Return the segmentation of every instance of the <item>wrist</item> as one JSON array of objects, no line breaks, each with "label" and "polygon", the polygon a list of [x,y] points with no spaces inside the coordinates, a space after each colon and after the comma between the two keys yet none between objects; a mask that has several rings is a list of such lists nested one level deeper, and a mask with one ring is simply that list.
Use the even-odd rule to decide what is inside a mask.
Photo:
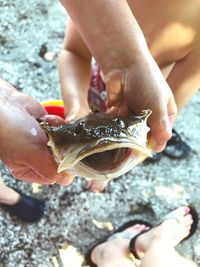
[{"label": "wrist", "polygon": [[125,81],[127,73],[127,71],[132,73],[133,76],[138,79],[138,74],[140,78],[142,74],[146,75],[146,74],[151,72],[150,70],[155,68],[156,64],[154,60],[151,55],[152,54],[137,54],[134,58],[133,60],[128,60],[123,62],[118,66],[120,67],[115,66],[111,67],[108,72],[103,73],[103,79],[105,83],[109,82],[111,80],[115,81],[120,81],[121,85],[123,83],[123,79],[125,83]]},{"label": "wrist", "polygon": [[151,65],[154,60],[148,48],[145,42],[145,44],[137,49],[135,47],[128,49],[130,50],[124,49],[124,51],[116,51],[110,54],[109,57],[102,58],[102,63],[100,66],[105,77],[109,72],[111,72],[114,70],[121,70],[126,69],[132,67],[136,69],[138,65]]},{"label": "wrist", "polygon": [[[149,52],[144,35],[126,0],[116,1],[112,0],[108,1],[107,0],[93,1],[88,5],[87,0],[80,1],[76,0],[72,1],[68,1],[62,0],[63,3],[74,23],[78,31],[87,45],[91,53],[95,58],[105,76],[109,72],[115,69],[122,69],[134,64],[138,57],[146,57],[149,53]],[[79,8],[82,12],[78,12]],[[101,18],[103,13],[103,19]]]}]

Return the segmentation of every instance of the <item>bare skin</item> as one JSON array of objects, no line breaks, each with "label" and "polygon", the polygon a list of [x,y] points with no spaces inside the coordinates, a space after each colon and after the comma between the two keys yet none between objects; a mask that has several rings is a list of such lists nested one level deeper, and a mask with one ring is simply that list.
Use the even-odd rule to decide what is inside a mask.
[{"label": "bare skin", "polygon": [[[82,36],[90,52],[94,56],[103,72],[107,88],[108,98],[108,107],[113,109],[115,113],[122,115],[129,112],[139,114],[142,109],[150,108],[153,111],[149,123],[151,130],[151,135],[150,139],[153,150],[160,151],[164,148],[167,141],[171,136],[171,128],[174,122],[176,115],[176,107],[173,95],[170,89],[148,49],[144,36],[139,26],[130,9],[126,0],[117,1],[111,0],[93,1],[89,0],[79,1],[63,0],[62,2],[67,9],[76,27],[76,31]],[[74,46],[70,46],[68,51],[75,52]],[[133,98],[134,93],[138,94]],[[80,51],[76,51],[78,56]],[[77,45],[82,48],[81,44]]]},{"label": "bare skin", "polygon": [[[116,30],[114,26],[109,36],[108,40],[114,47],[109,50],[113,52],[103,53],[102,49],[108,46],[102,33],[96,37],[91,25],[95,25],[100,27],[95,20],[102,16],[102,12],[96,12],[90,25],[90,18],[84,17],[86,26],[79,23],[84,19],[78,17],[74,5],[78,5],[77,1],[72,2],[65,0],[62,1],[68,10],[74,22],[74,24],[70,19],[67,26],[63,49],[60,56],[60,60],[59,69],[62,93],[65,102],[66,120],[75,119],[90,112],[87,102],[87,95],[90,79],[90,71],[91,57],[95,56],[98,62],[101,66],[105,74],[107,86],[108,102],[108,106],[112,112],[117,113],[137,112],[142,109],[147,108],[151,108],[153,113],[148,122],[151,129],[151,135],[150,139],[152,147],[155,151],[161,151],[170,137],[170,129],[173,125],[176,115],[176,105],[179,113],[187,103],[200,86],[200,31],[199,27],[200,23],[200,6],[199,1],[195,0],[189,1],[168,1],[154,0],[150,6],[147,0],[135,1],[136,0],[121,1],[121,4],[126,2],[142,30],[150,53],[155,61],[143,61],[141,53],[137,51],[138,46],[137,41],[144,48],[142,39],[138,31],[137,25],[129,25],[130,13],[125,19],[122,17],[125,7],[121,8],[121,14],[120,21],[115,21],[114,15],[110,19],[109,25],[119,25],[119,27],[123,27],[122,23],[125,23],[126,29],[117,40],[117,44],[113,40],[117,33],[113,33],[114,37],[112,35],[112,31]],[[88,188],[92,191],[102,191],[106,185],[105,181],[102,185],[94,181],[88,184]],[[134,35],[136,39],[135,50],[132,52],[127,35]],[[135,63],[129,61],[132,55],[140,61]],[[154,64],[157,64],[162,73],[162,78],[157,71]],[[116,50],[118,53],[118,59],[112,55]],[[144,57],[148,54],[145,49],[142,49]],[[112,10],[119,12],[117,4]],[[126,76],[124,88],[121,82]],[[107,33],[109,29],[104,25],[105,32]],[[121,49],[126,52],[121,57]],[[166,80],[168,87],[163,82],[163,77]],[[146,69],[146,65],[150,66],[150,70]],[[111,61],[111,67],[106,60]],[[166,113],[168,113],[168,119],[166,119]],[[90,1],[89,5],[94,5]],[[93,34],[87,33],[86,30]],[[121,64],[118,61],[122,60]]]},{"label": "bare skin", "polygon": [[20,195],[16,191],[9,187],[5,185],[2,179],[0,177],[0,203],[6,204],[9,205],[13,205],[17,203],[20,199]]},{"label": "bare skin", "polygon": [[[137,252],[141,259],[139,267],[165,267],[172,266],[193,267],[197,266],[195,263],[185,259],[175,251],[175,246],[183,239],[189,234],[190,229],[193,222],[192,217],[189,213],[189,208],[185,207],[181,207],[174,211],[178,220],[174,219],[169,219],[164,221],[160,225],[141,235],[136,239],[135,248]],[[102,244],[96,247],[93,251],[91,256],[94,263],[99,267],[132,267],[136,266],[132,261],[129,256],[129,244],[130,240],[122,238],[117,238],[115,239],[109,240]],[[125,230],[125,231],[135,235],[149,229],[143,225],[135,225]]]},{"label": "bare skin", "polygon": [[42,184],[47,184],[58,183],[66,185],[72,182],[72,176],[65,174],[57,174],[57,165],[47,147],[47,143],[48,139],[38,123],[37,118],[46,115],[46,112],[42,106],[37,101],[26,95],[17,91],[11,85],[0,79],[0,127],[0,160],[7,165],[11,172],[16,178],[30,182],[34,182]]},{"label": "bare skin", "polygon": [[[199,77],[200,69],[200,51],[199,47],[200,43],[200,28],[199,30],[200,20],[199,16],[200,8],[199,1],[194,0],[189,2],[185,0],[183,1],[160,1],[162,0],[153,1],[149,6],[147,0],[137,1],[129,0],[128,3],[136,18],[143,32],[150,51],[156,62],[161,70],[164,71],[165,77],[173,93],[179,113],[186,104],[187,104],[193,94],[197,91],[200,86],[200,81]],[[170,66],[173,68],[170,70]],[[168,72],[166,68],[168,68],[169,74]]]}]

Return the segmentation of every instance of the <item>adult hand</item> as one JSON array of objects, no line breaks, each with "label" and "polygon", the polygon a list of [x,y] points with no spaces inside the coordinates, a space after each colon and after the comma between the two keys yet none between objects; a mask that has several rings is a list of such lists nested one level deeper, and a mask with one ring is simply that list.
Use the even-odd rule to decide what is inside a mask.
[{"label": "adult hand", "polygon": [[158,152],[163,150],[167,142],[171,137],[171,130],[175,120],[177,112],[176,106],[172,92],[153,59],[151,62],[145,62],[141,59],[138,63],[125,69],[112,71],[105,76],[105,80],[107,88],[109,113],[124,115],[128,113],[140,114],[143,109],[151,109],[152,113],[148,120],[148,124],[150,128],[150,134],[149,141],[153,151]]},{"label": "adult hand", "polygon": [[3,81],[0,80],[0,88],[1,86],[0,97],[0,158],[4,164],[8,167],[13,175],[17,178],[30,182],[34,182],[42,184],[47,184],[58,183],[66,185],[70,184],[72,181],[72,177],[67,174],[57,174],[57,165],[47,147],[47,136],[40,126],[36,119],[46,114],[46,112],[42,106],[35,100],[25,94],[18,92],[11,86]]}]

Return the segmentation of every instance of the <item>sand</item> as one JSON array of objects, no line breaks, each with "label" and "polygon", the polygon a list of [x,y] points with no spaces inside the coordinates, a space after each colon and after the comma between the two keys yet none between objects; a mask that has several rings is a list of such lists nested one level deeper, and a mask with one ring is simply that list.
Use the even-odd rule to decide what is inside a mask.
[{"label": "sand", "polygon": [[[85,187],[85,180],[79,177],[75,179],[72,185],[65,187],[57,185],[36,187],[13,178],[4,166],[0,164],[0,173],[6,183],[19,189],[29,194],[45,200],[49,208],[48,212],[40,222],[31,225],[23,224],[0,208],[0,266],[13,267],[45,267],[58,266],[77,267],[82,265],[83,255],[94,241],[108,233],[112,229],[131,219],[140,218],[146,219],[154,224],[167,212],[181,205],[192,204],[199,210],[200,198],[199,176],[200,172],[200,144],[199,139],[200,111],[199,107],[200,101],[200,95],[198,92],[180,115],[176,123],[175,127],[185,141],[192,147],[190,158],[182,160],[174,160],[164,157],[157,164],[140,164],[127,174],[118,179],[111,181],[105,193],[97,194],[88,192]],[[55,98],[60,98],[60,92],[57,69],[58,60],[57,56],[61,48],[64,34],[65,23],[67,15],[59,2],[47,0],[44,3],[38,0],[24,1],[26,0],[8,1],[0,0],[0,75],[14,85],[17,89],[30,95],[39,101]],[[178,249],[181,254],[196,261],[200,265],[200,233],[199,228],[194,236],[183,244],[179,245]],[[39,54],[43,44],[49,52],[53,52],[56,56],[53,61],[45,61]]]}]

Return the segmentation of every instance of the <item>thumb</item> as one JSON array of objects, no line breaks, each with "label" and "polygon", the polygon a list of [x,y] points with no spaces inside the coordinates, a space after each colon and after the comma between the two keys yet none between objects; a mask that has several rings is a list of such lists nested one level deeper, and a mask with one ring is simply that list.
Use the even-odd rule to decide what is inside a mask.
[{"label": "thumb", "polygon": [[172,92],[168,103],[167,109],[168,107],[168,115],[171,128],[172,128],[176,119],[177,115],[177,108],[175,100],[173,95]]},{"label": "thumb", "polygon": [[149,142],[151,147],[153,151],[157,152],[161,152],[165,147],[167,142],[171,137],[171,135],[172,135],[170,122],[168,116],[153,116],[153,113],[151,119],[149,119],[149,124],[150,130],[151,128]]},{"label": "thumb", "polygon": [[165,148],[167,141],[171,138],[172,134],[172,128],[176,118],[177,113],[177,109],[173,95],[171,94],[168,101],[168,106],[167,104],[166,109],[162,108],[153,111],[148,121],[149,122],[149,126],[151,130],[150,135],[150,144],[152,148],[152,150],[156,152],[160,152]]},{"label": "thumb", "polygon": [[[47,179],[41,176],[36,172],[32,169],[31,169],[25,165],[21,164],[22,165],[18,165],[17,168],[13,169],[14,170],[10,169],[10,171],[12,174],[12,175],[21,180],[28,182],[41,184],[45,185],[54,184],[55,182],[51,182]],[[73,182],[73,177],[65,177],[58,181],[56,181],[56,183],[63,185],[66,185],[64,186],[71,184],[72,180]]]},{"label": "thumb", "polygon": [[49,184],[55,183],[59,183],[67,185],[71,183],[73,179],[73,176],[67,173],[61,172],[63,173],[57,173],[57,170],[58,166],[46,146],[40,146],[38,150],[38,145],[36,149],[32,151],[31,155],[32,156],[28,158],[27,157],[28,167],[34,171],[43,179],[49,182]]},{"label": "thumb", "polygon": [[37,120],[40,122],[48,122],[50,125],[55,126],[63,125],[65,124],[65,120],[59,116],[55,115],[51,115],[47,114],[48,115],[44,115],[38,118]]}]

